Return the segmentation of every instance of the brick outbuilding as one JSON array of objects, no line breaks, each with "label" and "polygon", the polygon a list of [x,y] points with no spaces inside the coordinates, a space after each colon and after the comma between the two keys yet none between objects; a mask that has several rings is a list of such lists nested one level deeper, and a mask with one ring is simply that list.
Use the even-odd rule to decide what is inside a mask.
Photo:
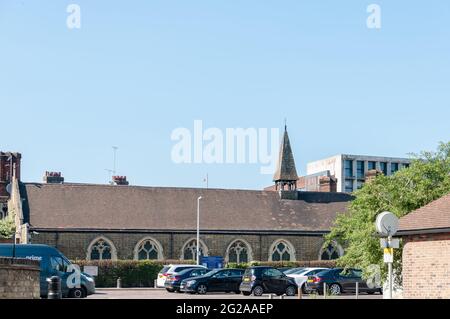
[{"label": "brick outbuilding", "polygon": [[399,235],[403,237],[404,246],[403,251],[403,296],[407,299],[450,299],[450,194],[449,194],[411,213],[400,219],[400,228]]}]

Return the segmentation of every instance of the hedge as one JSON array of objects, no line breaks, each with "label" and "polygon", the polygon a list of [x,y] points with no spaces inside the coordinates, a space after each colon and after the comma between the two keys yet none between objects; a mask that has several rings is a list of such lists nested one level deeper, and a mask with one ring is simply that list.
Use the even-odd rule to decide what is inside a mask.
[{"label": "hedge", "polygon": [[98,261],[74,260],[73,263],[79,265],[82,271],[84,266],[98,266],[98,275],[95,279],[97,288],[109,288],[117,286],[117,279],[121,277],[121,286],[124,288],[149,287],[154,287],[154,280],[157,279],[157,275],[164,265],[173,264],[195,264],[195,261],[185,260],[146,261],[125,260],[111,261],[110,260]]},{"label": "hedge", "polygon": [[[97,288],[108,288],[117,286],[117,279],[121,277],[121,284],[123,288],[150,287],[154,287],[154,282],[159,272],[164,265],[173,264],[195,264],[195,261],[183,260],[147,261],[124,260],[112,261],[109,260],[99,261],[73,260],[73,263],[79,265],[82,271],[84,266],[98,266],[98,275],[95,279]],[[240,268],[244,269],[253,266],[269,266],[277,268],[290,267],[318,267],[331,268],[336,266],[336,261],[308,261],[286,262],[264,262],[254,261],[249,263],[240,263],[242,264],[230,263],[226,266],[229,268]]]}]

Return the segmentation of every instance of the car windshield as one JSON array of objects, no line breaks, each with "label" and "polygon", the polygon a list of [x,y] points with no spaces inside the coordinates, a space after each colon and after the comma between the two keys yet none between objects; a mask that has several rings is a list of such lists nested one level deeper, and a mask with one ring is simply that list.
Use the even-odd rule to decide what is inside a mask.
[{"label": "car windshield", "polygon": [[160,272],[158,273],[162,274],[167,272],[170,268],[170,266],[164,266]]},{"label": "car windshield", "polygon": [[[317,273],[315,276],[320,276],[318,277],[326,275],[331,274],[337,270],[335,269],[328,269]],[[338,273],[343,270],[338,270],[337,273]]]},{"label": "car windshield", "polygon": [[246,269],[244,273],[244,277],[251,277],[252,275],[252,269],[248,268],[249,269]]},{"label": "car windshield", "polygon": [[192,272],[192,274],[201,273],[205,273],[206,269],[200,268],[188,268],[190,269],[185,269],[177,273],[177,275],[181,275],[181,276]]},{"label": "car windshield", "polygon": [[205,276],[212,276],[217,273],[221,271],[223,269],[216,269],[212,270],[205,274]]}]

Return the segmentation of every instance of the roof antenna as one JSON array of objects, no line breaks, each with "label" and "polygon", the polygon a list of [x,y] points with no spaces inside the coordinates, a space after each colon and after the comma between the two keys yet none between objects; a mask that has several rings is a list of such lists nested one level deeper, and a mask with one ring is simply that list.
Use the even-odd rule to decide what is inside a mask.
[{"label": "roof antenna", "polygon": [[287,120],[285,117],[284,122],[285,131],[287,131]]},{"label": "roof antenna", "polygon": [[113,167],[113,172],[112,172],[115,176],[116,174],[116,163],[117,155],[116,155],[118,148],[117,146],[112,146],[114,154]]}]

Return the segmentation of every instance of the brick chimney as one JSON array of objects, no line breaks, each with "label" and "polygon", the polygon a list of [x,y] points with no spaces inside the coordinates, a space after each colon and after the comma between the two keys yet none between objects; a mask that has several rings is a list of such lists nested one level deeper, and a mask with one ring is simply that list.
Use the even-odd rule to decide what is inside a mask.
[{"label": "brick chimney", "polygon": [[9,198],[9,194],[6,189],[8,184],[12,183],[13,175],[20,181],[21,161],[21,154],[14,152],[0,152],[0,203],[6,203]]},{"label": "brick chimney", "polygon": [[319,191],[322,192],[337,192],[337,181],[335,177],[333,176],[321,176],[319,179]]},{"label": "brick chimney", "polygon": [[129,185],[129,183],[126,176],[112,176],[112,184],[115,185]]},{"label": "brick chimney", "polygon": [[365,177],[365,181],[366,183],[370,182],[374,179],[379,175],[384,174],[381,171],[377,170],[370,170],[366,173]]},{"label": "brick chimney", "polygon": [[61,173],[62,172],[52,172],[46,171],[44,176],[43,179],[44,183],[51,184],[63,184],[64,182],[64,178]]}]

